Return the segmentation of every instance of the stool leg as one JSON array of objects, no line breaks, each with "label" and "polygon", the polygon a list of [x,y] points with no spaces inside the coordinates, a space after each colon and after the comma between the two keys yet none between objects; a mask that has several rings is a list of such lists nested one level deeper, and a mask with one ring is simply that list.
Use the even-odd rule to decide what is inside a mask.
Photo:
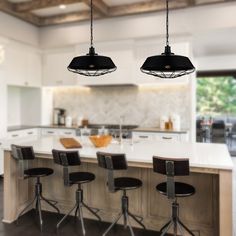
[{"label": "stool leg", "polygon": [[93,210],[91,209],[93,208],[91,208],[83,202],[82,201],[82,205],[95,216],[97,217],[99,221],[101,221],[101,217]]},{"label": "stool leg", "polygon": [[51,206],[53,208],[60,214],[60,210],[53,204],[48,200],[42,196],[41,195],[41,199]]},{"label": "stool leg", "polygon": [[162,236],[164,236],[167,232],[168,234],[168,232],[170,228],[173,224],[173,221],[170,221],[168,225],[167,225],[165,229],[163,229],[163,231],[161,235]]},{"label": "stool leg", "polygon": [[146,229],[146,228],[143,223],[139,220],[138,220],[136,216],[135,216],[129,212],[128,211],[128,215],[135,221],[144,229]]},{"label": "stool leg", "polygon": [[134,233],[130,223],[129,217],[127,212],[126,214],[126,217],[128,225],[131,235],[132,236],[134,236]]},{"label": "stool leg", "polygon": [[171,222],[171,220],[167,222],[160,230],[161,233]]},{"label": "stool leg", "polygon": [[64,216],[58,223],[56,227],[57,227],[57,230],[59,228],[61,224],[73,211],[77,206],[77,204],[75,204],[75,206],[65,215]]},{"label": "stool leg", "polygon": [[119,221],[123,214],[121,212],[115,220],[103,234],[103,236],[106,236],[109,231],[113,228],[115,224]]},{"label": "stool leg", "polygon": [[18,223],[18,219],[26,212],[29,207],[33,205],[37,197],[36,195],[33,200],[21,211],[17,218],[17,225]]},{"label": "stool leg", "polygon": [[40,230],[42,231],[43,222],[42,217],[41,204],[40,199],[41,198],[37,197],[37,203],[38,211],[40,226]]},{"label": "stool leg", "polygon": [[179,222],[177,222],[177,226],[182,236],[183,234],[184,236],[184,233],[182,227]]},{"label": "stool leg", "polygon": [[82,204],[79,204],[79,219],[80,217],[81,225],[83,234],[84,236],[86,232],[85,231],[84,221],[83,216],[82,208]]},{"label": "stool leg", "polygon": [[190,235],[195,236],[183,223],[179,220],[178,221],[179,223]]}]

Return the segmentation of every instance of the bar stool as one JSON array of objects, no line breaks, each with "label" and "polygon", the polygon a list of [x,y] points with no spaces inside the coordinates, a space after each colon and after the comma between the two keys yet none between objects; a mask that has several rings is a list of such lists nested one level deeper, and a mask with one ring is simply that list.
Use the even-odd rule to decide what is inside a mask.
[{"label": "bar stool", "polygon": [[179,231],[184,236],[183,229],[191,235],[194,236],[193,232],[186,227],[179,218],[179,205],[176,198],[183,197],[189,197],[195,193],[195,188],[188,184],[180,182],[175,182],[174,179],[175,176],[189,176],[189,159],[176,159],[157,157],[153,156],[153,168],[154,172],[167,176],[167,182],[160,183],[156,186],[156,190],[161,194],[167,196],[172,202],[172,215],[170,220],[162,227],[160,231],[162,236],[166,235],[170,228],[173,226],[174,230],[174,235],[176,236]]},{"label": "bar stool", "polygon": [[103,234],[103,236],[106,236],[116,223],[123,217],[124,221],[124,226],[125,228],[129,227],[130,232],[132,236],[134,236],[134,233],[130,223],[129,217],[130,217],[135,221],[143,228],[145,229],[145,227],[143,223],[142,224],[143,219],[142,217],[136,216],[129,211],[129,199],[127,195],[127,191],[130,190],[134,190],[139,188],[142,187],[142,181],[138,179],[134,178],[126,177],[114,178],[113,172],[117,170],[126,170],[129,168],[128,167],[125,154],[113,154],[109,153],[97,152],[98,165],[103,168],[108,170],[108,183],[107,181],[109,191],[112,192],[122,191],[123,193],[121,201],[121,206],[122,210],[121,212],[115,220]]},{"label": "bar stool", "polygon": [[[43,201],[53,208],[59,213],[60,213],[59,209],[55,206],[57,202],[52,200],[46,199],[42,194],[42,183],[40,182],[40,178],[48,176],[53,174],[54,173],[53,169],[49,168],[37,167],[39,168],[32,168],[23,170],[23,177],[24,179],[31,178],[36,178],[35,189],[35,196],[33,200],[21,211],[17,218],[17,222],[19,221],[18,220],[27,210],[28,209],[35,204],[35,208],[37,212],[39,217],[40,229],[42,231],[43,222],[42,215],[41,205],[41,201]],[[13,158],[20,162],[20,167],[24,169],[24,162],[28,160],[34,160],[35,158],[35,154],[32,146],[23,146],[11,145],[12,155]]]},{"label": "bar stool", "polygon": [[82,184],[85,184],[91,182],[95,180],[95,176],[93,173],[87,172],[69,172],[69,167],[72,166],[77,166],[81,165],[81,161],[80,159],[79,152],[77,151],[68,151],[52,150],[53,158],[55,163],[60,165],[63,166],[63,173],[64,185],[67,186],[71,186],[75,184],[79,185],[76,191],[76,197],[75,195],[76,202],[73,208],[61,219],[57,225],[58,230],[60,226],[63,221],[75,210],[75,216],[76,218],[78,214],[81,224],[83,236],[86,232],[85,229],[83,216],[82,207],[86,208],[89,212],[93,214],[100,222],[101,220],[100,216],[96,213],[100,210],[93,208],[92,208],[85,204],[83,200],[83,193]]}]

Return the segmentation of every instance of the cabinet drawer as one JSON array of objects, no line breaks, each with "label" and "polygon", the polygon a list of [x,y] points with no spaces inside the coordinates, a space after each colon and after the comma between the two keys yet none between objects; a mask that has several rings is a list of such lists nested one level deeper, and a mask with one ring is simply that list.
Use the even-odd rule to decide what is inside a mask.
[{"label": "cabinet drawer", "polygon": [[62,136],[76,136],[76,131],[72,129],[62,129],[64,130],[59,130],[59,135]]},{"label": "cabinet drawer", "polygon": [[133,132],[132,136],[134,141],[138,141],[145,140],[151,141],[155,139],[155,134],[149,133],[137,132]]},{"label": "cabinet drawer", "polygon": [[180,136],[179,134],[169,133],[156,133],[156,140],[171,141],[180,141],[181,139],[180,140]]},{"label": "cabinet drawer", "polygon": [[38,129],[30,129],[28,130],[24,130],[24,135],[25,137],[34,136],[38,136],[39,132],[38,133]]},{"label": "cabinet drawer", "polygon": [[59,131],[56,129],[41,129],[41,135],[44,136],[53,136],[56,135],[54,136],[59,135]]},{"label": "cabinet drawer", "polygon": [[19,130],[21,131],[16,131],[8,132],[7,137],[7,139],[13,139],[22,138],[26,136],[24,130]]}]

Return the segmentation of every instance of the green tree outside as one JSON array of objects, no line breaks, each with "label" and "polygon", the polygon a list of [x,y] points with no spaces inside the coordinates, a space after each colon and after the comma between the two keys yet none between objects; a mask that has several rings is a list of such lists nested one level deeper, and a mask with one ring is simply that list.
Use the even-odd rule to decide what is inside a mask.
[{"label": "green tree outside", "polygon": [[206,116],[226,115],[236,115],[236,79],[232,76],[228,76],[224,77],[201,77],[197,78],[197,114]]}]

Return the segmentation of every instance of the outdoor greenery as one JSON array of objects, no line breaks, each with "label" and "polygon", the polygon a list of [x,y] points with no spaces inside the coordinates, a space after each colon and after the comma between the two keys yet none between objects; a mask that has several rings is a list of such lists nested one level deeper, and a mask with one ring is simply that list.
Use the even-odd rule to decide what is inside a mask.
[{"label": "outdoor greenery", "polygon": [[230,76],[225,77],[205,77],[197,78],[197,113],[203,115],[221,115],[225,114],[230,115],[236,115],[236,78]]}]

